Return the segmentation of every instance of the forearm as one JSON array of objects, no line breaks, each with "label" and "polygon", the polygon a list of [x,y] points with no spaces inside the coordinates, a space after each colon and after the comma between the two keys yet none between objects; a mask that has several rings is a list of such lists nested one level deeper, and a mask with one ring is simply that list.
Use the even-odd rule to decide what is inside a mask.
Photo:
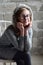
[{"label": "forearm", "polygon": [[19,48],[22,52],[24,49],[24,36],[20,36],[18,42],[18,50]]},{"label": "forearm", "polygon": [[23,49],[27,52],[30,51],[30,50],[32,46],[32,37],[31,37],[28,35],[24,37],[24,43],[25,47],[24,45],[25,48]]},{"label": "forearm", "polygon": [[29,41],[27,37],[28,36],[24,36],[24,50],[25,52],[29,51]]}]

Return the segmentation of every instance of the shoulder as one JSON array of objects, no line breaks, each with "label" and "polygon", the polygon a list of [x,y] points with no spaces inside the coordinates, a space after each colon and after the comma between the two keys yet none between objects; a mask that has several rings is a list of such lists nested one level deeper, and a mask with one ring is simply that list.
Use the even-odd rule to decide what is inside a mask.
[{"label": "shoulder", "polygon": [[12,34],[9,33],[13,33],[13,28],[14,30],[13,25],[9,25],[11,26],[8,26],[2,35],[1,38],[6,38]]},{"label": "shoulder", "polygon": [[14,29],[13,25],[9,25],[6,29],[3,34],[10,32],[8,31],[13,31]]},{"label": "shoulder", "polygon": [[8,26],[6,30],[13,30],[14,29],[13,25],[9,25],[11,26]]}]

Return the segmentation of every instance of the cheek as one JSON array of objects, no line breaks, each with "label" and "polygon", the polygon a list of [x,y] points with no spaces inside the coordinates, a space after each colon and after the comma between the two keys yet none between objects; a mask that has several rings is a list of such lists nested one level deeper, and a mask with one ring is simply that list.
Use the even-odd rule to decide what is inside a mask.
[{"label": "cheek", "polygon": [[31,21],[29,17],[28,20],[29,23]]},{"label": "cheek", "polygon": [[23,23],[23,20],[19,19],[19,22]]}]

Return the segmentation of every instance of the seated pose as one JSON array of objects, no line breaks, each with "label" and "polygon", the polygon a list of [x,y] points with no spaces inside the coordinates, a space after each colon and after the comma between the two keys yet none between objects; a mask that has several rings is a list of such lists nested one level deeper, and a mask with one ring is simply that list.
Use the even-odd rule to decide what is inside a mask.
[{"label": "seated pose", "polygon": [[30,50],[32,46],[32,19],[33,19],[32,15],[32,11],[30,7],[24,4],[21,4],[17,6],[14,10],[12,18],[12,25],[8,26],[4,33],[3,34],[0,39],[0,59],[7,59],[5,60],[9,59],[7,60],[12,60],[16,61],[17,65],[31,65],[31,59],[30,54]]}]

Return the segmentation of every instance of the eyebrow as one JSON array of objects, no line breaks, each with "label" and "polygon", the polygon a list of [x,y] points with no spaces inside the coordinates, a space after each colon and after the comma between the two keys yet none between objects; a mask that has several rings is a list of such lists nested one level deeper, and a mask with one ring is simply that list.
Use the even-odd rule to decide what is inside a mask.
[{"label": "eyebrow", "polygon": [[24,17],[30,16],[30,14],[25,15],[25,14],[20,15]]},{"label": "eyebrow", "polygon": [[27,15],[31,15],[29,14],[28,14],[24,15],[26,14],[22,14],[20,15],[26,16]]}]

